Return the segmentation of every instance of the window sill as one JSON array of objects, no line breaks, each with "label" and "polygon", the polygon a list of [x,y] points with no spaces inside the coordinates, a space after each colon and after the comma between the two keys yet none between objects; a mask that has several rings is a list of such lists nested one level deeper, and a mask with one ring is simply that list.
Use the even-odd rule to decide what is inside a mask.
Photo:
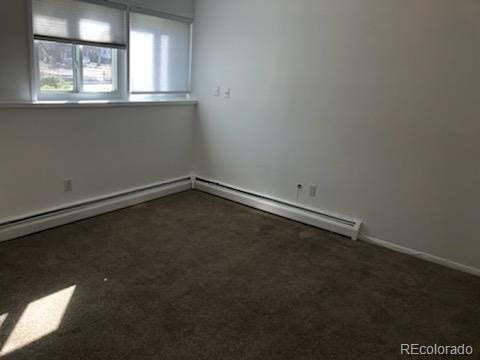
[{"label": "window sill", "polygon": [[8,103],[4,103],[0,102],[0,109],[5,108],[3,109],[44,108],[48,109],[53,108],[102,108],[123,107],[127,107],[131,106],[135,107],[150,106],[196,106],[199,101],[189,96],[184,97],[149,98],[141,98],[133,97],[128,100],[103,100],[81,101],[44,101],[30,102]]}]

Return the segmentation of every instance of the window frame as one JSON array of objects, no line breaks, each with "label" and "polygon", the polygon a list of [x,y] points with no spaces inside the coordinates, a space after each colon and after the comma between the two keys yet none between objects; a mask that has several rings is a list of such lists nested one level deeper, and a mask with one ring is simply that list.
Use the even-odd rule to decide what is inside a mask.
[{"label": "window frame", "polygon": [[[29,0],[27,8],[28,15],[29,37],[29,47],[31,90],[31,98],[33,102],[40,101],[56,101],[61,102],[91,100],[96,101],[123,100],[127,101],[132,96],[148,96],[155,102],[155,96],[178,95],[190,96],[192,88],[193,33],[194,19],[177,15],[166,13],[135,6],[126,6],[127,35],[126,48],[116,48],[105,44],[85,43],[80,44],[75,42],[75,40],[66,40],[44,39],[44,41],[71,44],[74,48],[73,53],[74,91],[62,92],[48,91],[41,91],[40,86],[40,74],[38,48],[35,43],[36,39],[33,33],[33,7],[32,0]],[[155,92],[133,92],[131,88],[130,68],[131,64],[130,42],[131,30],[131,22],[130,13],[138,13],[181,22],[189,24],[190,28],[188,82],[187,91]],[[75,92],[79,85],[75,83],[79,76],[83,81],[83,74],[76,74],[76,67],[82,72],[83,64],[82,59],[78,60],[76,54],[77,52],[76,47],[83,45],[93,46],[110,49],[116,53],[116,56],[112,56],[112,66],[116,67],[116,71],[112,71],[112,81],[116,91],[112,92]],[[93,0],[79,0],[82,1],[101,4],[101,2]]]},{"label": "window frame", "polygon": [[[33,38],[33,55],[35,86],[35,95],[36,100],[45,101],[60,101],[64,100],[68,101],[79,100],[117,100],[125,98],[126,88],[125,81],[121,79],[126,65],[124,59],[126,56],[125,51],[107,46],[100,46],[96,44],[88,45],[77,44],[65,41],[43,40]],[[37,41],[48,41],[53,43],[71,45],[72,48],[73,91],[42,91],[40,87],[40,60]],[[83,90],[84,82],[84,71],[82,46],[94,46],[99,48],[112,50],[112,79],[113,91],[109,92],[87,92]]]}]

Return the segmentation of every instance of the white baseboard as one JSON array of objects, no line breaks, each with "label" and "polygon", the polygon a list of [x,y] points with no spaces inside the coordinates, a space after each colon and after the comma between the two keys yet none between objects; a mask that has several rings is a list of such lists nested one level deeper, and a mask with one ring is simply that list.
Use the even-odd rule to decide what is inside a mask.
[{"label": "white baseboard", "polygon": [[140,188],[131,189],[127,191],[93,199],[66,207],[47,211],[41,214],[30,215],[26,218],[9,221],[7,224],[0,226],[0,242],[12,239],[44,230],[113,211],[156,199],[169,195],[188,190],[192,188],[192,179],[189,177],[185,177],[154,184]]},{"label": "white baseboard", "polygon": [[267,212],[323,229],[349,237],[353,240],[357,240],[362,221],[314,209],[305,208],[263,195],[255,193],[226,184],[222,184],[214,180],[202,178],[194,178],[194,188],[204,192],[209,193],[224,198]]},{"label": "white baseboard", "polygon": [[344,235],[356,240],[359,238],[366,242],[464,272],[480,277],[480,269],[465,265],[456,262],[368,236],[360,233],[361,221],[313,209],[303,208],[289,204],[281,200],[272,199],[262,195],[253,193],[208,179],[201,181],[192,175],[139,188],[131,189],[127,191],[89,200],[81,203],[73,204],[65,208],[50,209],[41,214],[30,214],[22,219],[12,219],[6,224],[0,226],[0,242],[8,240],[66,224],[124,208],[194,188],[199,190],[277,215]]},{"label": "white baseboard", "polygon": [[418,258],[450,268],[474,275],[480,276],[480,269],[465,265],[449,260],[432,255],[428,253],[423,252],[395,244],[382,240],[371,237],[364,234],[360,234],[360,240],[364,241],[371,244],[389,249],[398,252]]}]

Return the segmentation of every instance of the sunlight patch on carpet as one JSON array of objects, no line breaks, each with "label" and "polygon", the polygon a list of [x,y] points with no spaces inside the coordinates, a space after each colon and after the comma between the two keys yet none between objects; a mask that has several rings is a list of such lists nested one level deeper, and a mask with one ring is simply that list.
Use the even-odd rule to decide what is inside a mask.
[{"label": "sunlight patch on carpet", "polygon": [[[66,310],[75,290],[76,286],[72,286],[30,303],[26,308],[4,345],[0,352],[0,356],[3,356],[28,345],[54,332],[59,328]],[[0,324],[6,319],[6,315],[2,322],[0,316]]]},{"label": "sunlight patch on carpet", "polygon": [[0,329],[8,316],[8,313],[4,313],[6,314],[1,314],[0,317]]}]

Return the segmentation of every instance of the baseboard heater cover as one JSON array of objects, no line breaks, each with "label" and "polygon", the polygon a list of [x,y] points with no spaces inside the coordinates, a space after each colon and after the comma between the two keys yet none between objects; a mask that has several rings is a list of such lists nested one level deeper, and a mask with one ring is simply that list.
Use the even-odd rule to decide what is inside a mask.
[{"label": "baseboard heater cover", "polygon": [[128,207],[187,190],[192,188],[192,177],[184,177],[126,191],[94,199],[64,207],[55,209],[21,218],[10,220],[0,224],[0,242],[16,238],[73,222]]},{"label": "baseboard heater cover", "polygon": [[194,182],[193,187],[198,190],[237,202],[263,211],[277,215],[303,223],[349,237],[353,240],[357,240],[362,222],[358,220],[331,214],[327,212],[303,207],[256,193],[251,192],[212,180],[201,178],[194,178]]}]

